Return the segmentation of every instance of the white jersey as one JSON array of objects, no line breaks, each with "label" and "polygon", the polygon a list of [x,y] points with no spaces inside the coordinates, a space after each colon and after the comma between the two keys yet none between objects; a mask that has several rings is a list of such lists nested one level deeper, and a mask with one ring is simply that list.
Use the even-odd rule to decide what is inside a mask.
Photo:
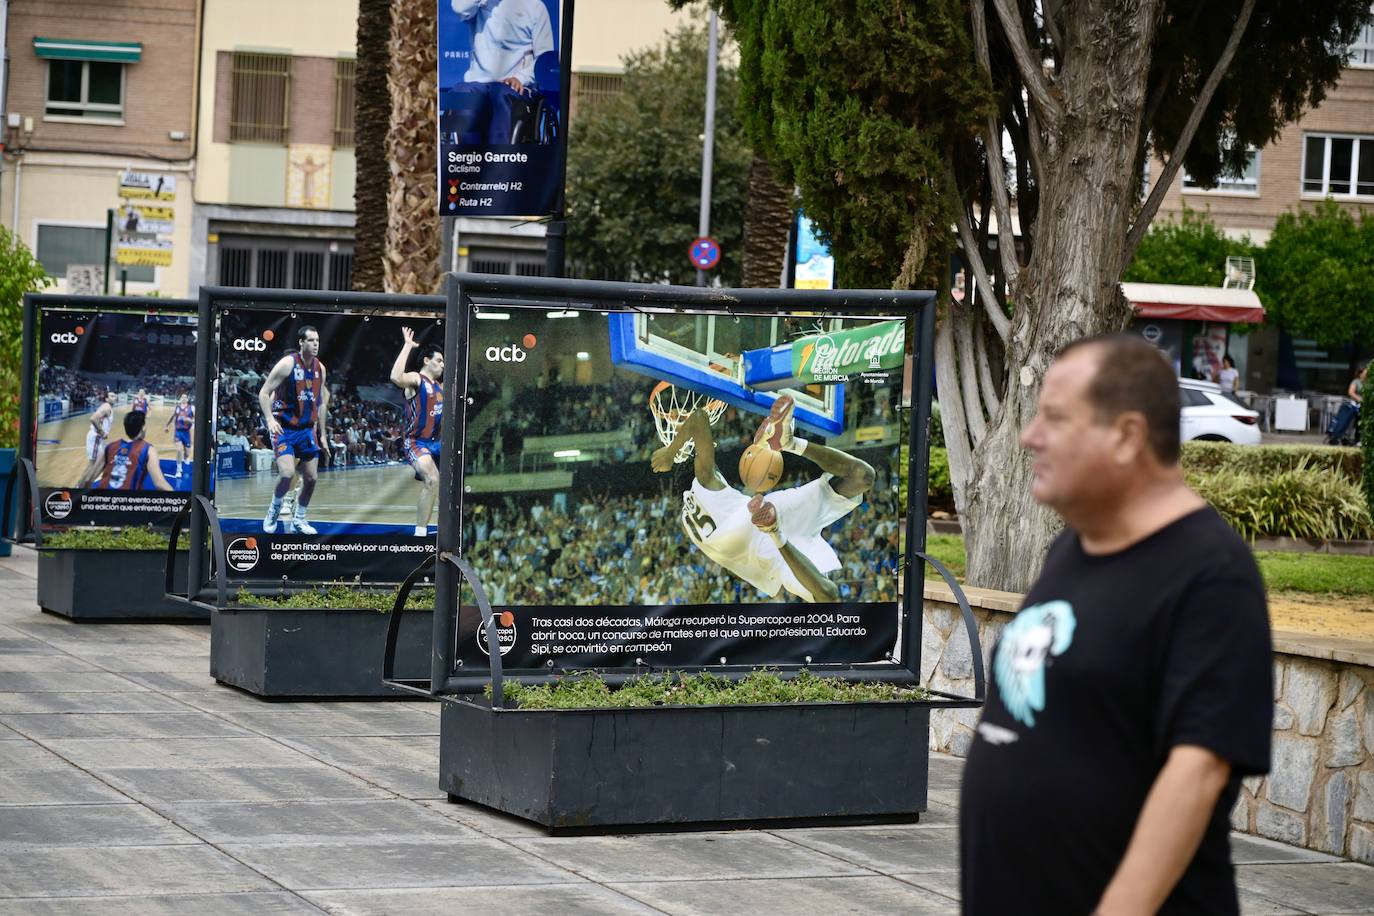
[{"label": "white jersey", "polygon": [[113,420],[113,409],[111,412],[98,422],[93,421],[88,431],[86,441],[86,453],[88,460],[96,460],[100,454],[102,444],[108,436]]},{"label": "white jersey", "polygon": [[[748,507],[750,497],[731,487],[710,491],[694,478],[690,489],[684,492],[680,521],[688,537],[709,559],[771,597],[783,589],[807,601],[815,600],[791,570],[772,538],[754,526]],[[821,535],[824,528],[860,504],[861,500],[837,496],[829,484],[829,474],[805,485],[769,493],[765,498],[777,508],[780,531],[823,575],[839,568],[839,558]]]}]

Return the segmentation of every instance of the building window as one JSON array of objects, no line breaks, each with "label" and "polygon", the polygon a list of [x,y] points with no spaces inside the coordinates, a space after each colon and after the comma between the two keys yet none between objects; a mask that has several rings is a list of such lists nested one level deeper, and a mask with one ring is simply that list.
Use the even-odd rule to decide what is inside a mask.
[{"label": "building window", "polygon": [[338,148],[353,148],[355,144],[354,134],[356,97],[355,93],[356,59],[337,59],[335,63],[334,90],[335,108],[334,118],[333,147]]},{"label": "building window", "polygon": [[[101,267],[106,265],[105,245],[107,231],[102,227],[69,226],[39,223],[37,227],[36,256],[49,276],[61,279],[66,277],[68,267],[72,265],[91,265]],[[111,290],[117,290],[121,270],[128,270],[127,279],[132,282],[156,282],[156,268],[149,266],[120,267],[111,261],[109,265]]]},{"label": "building window", "polygon": [[255,287],[285,289],[346,291],[352,288],[352,243],[322,239],[227,235],[222,233],[218,249],[218,284],[226,286]]},{"label": "building window", "polygon": [[570,111],[570,117],[617,96],[622,92],[624,77],[621,73],[597,73],[579,72],[573,74],[572,99]]},{"label": "building window", "polygon": [[1185,170],[1183,174],[1183,190],[1191,192],[1204,192],[1257,193],[1260,174],[1260,151],[1251,149],[1250,156],[1240,177],[1224,174],[1219,176],[1215,187],[1207,188],[1195,181]]},{"label": "building window", "polygon": [[1374,67],[1374,23],[1364,25],[1349,49],[1347,64],[1354,67]]},{"label": "building window", "polygon": [[234,51],[232,67],[232,93],[229,141],[283,144],[287,142],[289,126],[289,92],[291,72],[291,56]]},{"label": "building window", "polygon": [[1305,135],[1302,178],[1302,192],[1307,195],[1374,197],[1374,136],[1340,135],[1310,135]]},{"label": "building window", "polygon": [[106,61],[56,60],[48,61],[47,85],[45,115],[50,116],[119,121],[123,118],[124,84],[124,64]]}]

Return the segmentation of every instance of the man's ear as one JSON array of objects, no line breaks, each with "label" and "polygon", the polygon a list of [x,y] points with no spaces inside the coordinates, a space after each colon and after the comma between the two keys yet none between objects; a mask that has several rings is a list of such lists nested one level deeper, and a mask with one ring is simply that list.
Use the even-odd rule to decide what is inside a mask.
[{"label": "man's ear", "polygon": [[1139,411],[1125,411],[1116,417],[1112,424],[1116,435],[1115,456],[1121,464],[1134,464],[1142,455],[1150,453],[1149,436],[1149,425],[1143,413]]}]

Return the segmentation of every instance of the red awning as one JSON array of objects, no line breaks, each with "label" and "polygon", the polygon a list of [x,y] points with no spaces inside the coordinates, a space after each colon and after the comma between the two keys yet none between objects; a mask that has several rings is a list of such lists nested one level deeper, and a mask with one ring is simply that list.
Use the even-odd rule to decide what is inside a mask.
[{"label": "red awning", "polygon": [[1254,290],[1162,284],[1122,283],[1123,291],[1138,317],[1189,320],[1222,323],[1262,323],[1266,313]]}]

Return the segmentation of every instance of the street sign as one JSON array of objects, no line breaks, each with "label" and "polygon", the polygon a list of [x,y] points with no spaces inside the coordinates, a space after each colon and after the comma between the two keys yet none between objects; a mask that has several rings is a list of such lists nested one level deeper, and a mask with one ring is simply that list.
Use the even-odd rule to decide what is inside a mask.
[{"label": "street sign", "polygon": [[689,258],[694,268],[704,271],[712,270],[719,264],[721,257],[720,245],[712,238],[703,236],[694,240],[689,251]]}]

